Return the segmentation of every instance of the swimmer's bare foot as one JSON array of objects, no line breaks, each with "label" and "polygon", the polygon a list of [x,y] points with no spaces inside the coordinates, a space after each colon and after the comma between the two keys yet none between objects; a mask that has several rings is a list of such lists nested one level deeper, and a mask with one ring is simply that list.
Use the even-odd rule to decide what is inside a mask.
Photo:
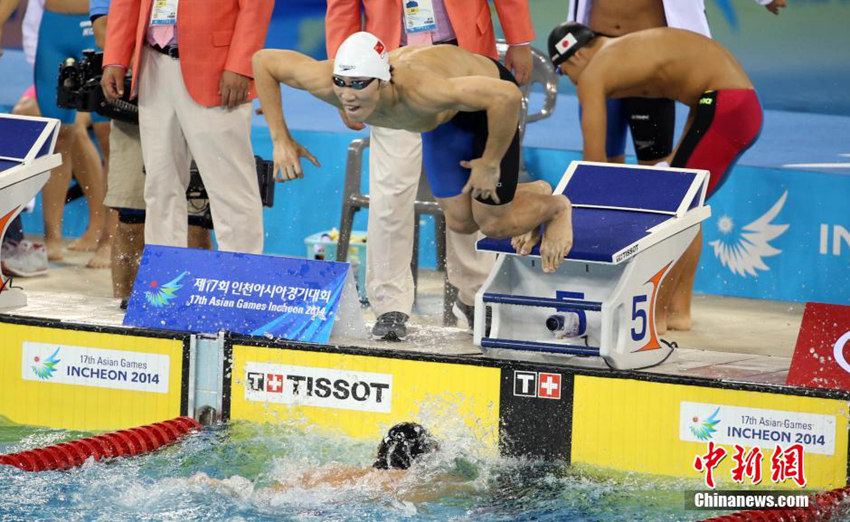
[{"label": "swimmer's bare foot", "polygon": [[68,249],[73,251],[88,252],[93,252],[97,250],[98,244],[98,238],[101,236],[99,231],[92,232],[90,228],[80,237],[70,242]]},{"label": "swimmer's bare foot", "polygon": [[62,241],[61,238],[57,239],[49,239],[45,238],[45,246],[47,250],[48,261],[60,261],[64,258]]},{"label": "swimmer's bare foot", "polygon": [[[524,256],[530,254],[534,246],[539,243],[541,235],[541,227],[537,226],[528,232],[511,238],[511,244],[514,249],[519,255]],[[542,180],[529,183],[525,183],[518,185],[517,190],[544,195],[552,195],[552,188],[550,184]]]},{"label": "swimmer's bare foot", "polygon": [[511,240],[511,245],[519,255],[524,256],[530,254],[534,246],[535,246],[540,242],[541,232],[541,227],[538,225],[528,232],[518,236],[514,236]]},{"label": "swimmer's bare foot", "polygon": [[565,196],[559,195],[557,197],[562,201],[563,207],[561,211],[557,213],[553,219],[546,224],[546,230],[543,237],[540,249],[543,270],[546,274],[555,272],[571,249],[573,241],[573,236],[571,220],[571,204]]},{"label": "swimmer's bare foot", "polygon": [[107,244],[100,246],[86,264],[87,268],[95,268],[93,269],[108,268],[111,266],[111,244],[107,242]]}]

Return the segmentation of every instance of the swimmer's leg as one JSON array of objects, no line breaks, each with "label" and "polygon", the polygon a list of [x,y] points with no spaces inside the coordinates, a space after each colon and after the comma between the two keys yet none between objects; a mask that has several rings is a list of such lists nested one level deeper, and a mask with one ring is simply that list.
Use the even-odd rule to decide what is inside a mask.
[{"label": "swimmer's leg", "polygon": [[462,193],[455,196],[449,197],[437,197],[435,198],[443,211],[447,228],[457,233],[464,234],[472,234],[478,231],[479,227],[474,218],[471,206],[471,197],[469,193]]},{"label": "swimmer's leg", "polygon": [[700,230],[692,243],[673,267],[668,275],[664,280],[659,291],[659,299],[656,311],[656,329],[658,334],[664,334],[668,329],[673,330],[687,331],[691,329],[691,301],[695,274],[698,267],[702,246],[702,231]]},{"label": "swimmer's leg", "polygon": [[[539,226],[531,229],[530,231],[512,238],[511,244],[515,251],[520,255],[528,255],[536,244],[540,243],[541,231]],[[550,184],[543,180],[539,180],[528,183],[522,183],[517,185],[517,192],[527,191],[533,193],[548,195],[552,195],[552,188]]]},{"label": "swimmer's leg", "polygon": [[500,238],[522,235],[543,224],[547,225],[540,249],[543,271],[549,273],[554,272],[560,265],[572,246],[571,204],[564,195],[540,194],[533,191],[517,191],[512,201],[503,205],[489,205],[473,199],[472,206],[472,213],[482,232],[489,237]]},{"label": "swimmer's leg", "polygon": [[673,290],[667,316],[667,327],[672,330],[688,331],[692,328],[691,313],[691,303],[695,276],[699,263],[702,247],[703,236],[701,229],[693,242],[684,253],[678,264],[681,265],[681,276],[677,285]]}]

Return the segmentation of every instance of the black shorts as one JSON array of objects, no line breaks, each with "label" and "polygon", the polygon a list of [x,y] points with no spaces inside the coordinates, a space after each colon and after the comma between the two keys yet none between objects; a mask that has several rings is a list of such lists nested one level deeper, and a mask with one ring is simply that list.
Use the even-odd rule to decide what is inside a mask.
[{"label": "black shorts", "polygon": [[[460,166],[460,161],[480,158],[484,151],[488,135],[488,124],[486,111],[459,112],[449,121],[422,135],[425,171],[433,194],[440,199],[459,195],[469,178],[470,170]],[[480,202],[492,205],[503,205],[513,200],[519,176],[520,156],[519,127],[517,128],[512,141],[500,164],[500,177],[496,192],[501,202],[497,203],[489,198],[475,198]],[[512,73],[500,63],[494,60],[499,69],[500,79],[516,83]]]},{"label": "black shorts", "polygon": [[608,99],[606,104],[607,114],[606,154],[609,158],[625,155],[627,129],[631,131],[632,138],[638,161],[657,161],[672,153],[675,128],[675,102],[669,99],[657,98],[623,98],[621,99]]}]

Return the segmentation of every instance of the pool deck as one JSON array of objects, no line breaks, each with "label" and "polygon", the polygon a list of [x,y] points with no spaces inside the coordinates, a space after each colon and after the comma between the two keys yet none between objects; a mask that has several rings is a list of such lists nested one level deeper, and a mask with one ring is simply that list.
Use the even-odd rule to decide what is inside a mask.
[{"label": "pool deck", "polygon": [[[688,332],[669,332],[661,337],[665,340],[677,343],[679,347],[664,364],[644,371],[657,374],[759,384],[784,385],[803,315],[803,304],[702,295],[696,295],[693,304],[694,328]],[[111,281],[109,269],[87,269],[85,263],[91,254],[67,251],[63,262],[51,264],[49,273],[42,277],[15,280],[15,285],[23,288],[28,297],[28,306],[1,312],[5,314],[80,324],[123,328],[123,311],[119,309],[119,300],[110,296]],[[397,343],[358,339],[332,338],[332,344],[378,351],[393,350],[439,355],[525,361],[585,368],[606,369],[605,362],[600,358],[542,354],[493,349],[485,353],[472,343],[472,336],[463,328],[441,326],[442,294],[442,273],[424,270],[420,274],[419,292],[407,339]],[[363,309],[364,327],[370,327],[374,317],[370,309]]]}]

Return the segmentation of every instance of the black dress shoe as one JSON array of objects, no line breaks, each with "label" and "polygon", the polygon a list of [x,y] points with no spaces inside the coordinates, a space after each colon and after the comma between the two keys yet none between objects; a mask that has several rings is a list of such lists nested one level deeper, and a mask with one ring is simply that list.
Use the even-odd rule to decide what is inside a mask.
[{"label": "black dress shoe", "polygon": [[407,331],[405,326],[408,319],[408,315],[401,312],[392,311],[382,314],[378,317],[375,324],[372,329],[372,336],[377,339],[388,341],[400,341],[405,339]]}]

